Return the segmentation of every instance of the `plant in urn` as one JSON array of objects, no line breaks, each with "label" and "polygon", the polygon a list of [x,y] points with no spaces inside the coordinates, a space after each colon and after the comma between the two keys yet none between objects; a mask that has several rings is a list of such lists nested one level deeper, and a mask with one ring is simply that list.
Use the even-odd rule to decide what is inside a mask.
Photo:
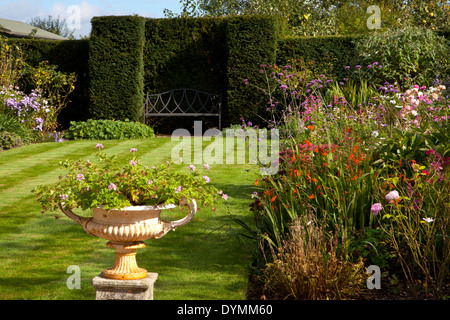
[{"label": "plant in urn", "polygon": [[[151,167],[141,164],[136,155],[137,149],[129,149],[132,157],[125,165],[118,162],[115,157],[109,157],[102,150],[104,145],[96,144],[98,161],[83,160],[62,162],[63,167],[68,171],[66,175],[59,177],[59,181],[53,184],[37,186],[34,190],[38,201],[42,204],[43,212],[60,210],[67,216],[82,226],[88,234],[108,240],[107,246],[116,249],[116,257],[114,266],[103,271],[103,277],[113,279],[139,279],[147,277],[147,271],[137,266],[136,259],[136,249],[145,247],[144,240],[161,238],[168,232],[186,224],[192,220],[197,210],[197,205],[213,205],[215,200],[220,197],[227,199],[226,195],[209,184],[210,180],[207,176],[201,174],[192,164],[187,171],[171,170],[171,162]],[[184,218],[174,221],[161,220],[160,215],[162,210],[178,207],[188,207],[188,213]],[[92,210],[92,216],[85,217],[75,213],[73,209]]]}]

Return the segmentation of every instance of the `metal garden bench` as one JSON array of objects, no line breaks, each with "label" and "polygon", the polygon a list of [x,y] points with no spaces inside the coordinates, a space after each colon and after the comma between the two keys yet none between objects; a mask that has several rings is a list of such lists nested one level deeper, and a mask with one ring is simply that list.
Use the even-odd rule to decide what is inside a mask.
[{"label": "metal garden bench", "polygon": [[193,89],[184,88],[182,89],[176,89],[156,94],[151,94],[147,93],[144,105],[144,123],[147,118],[156,116],[160,117],[181,116],[215,116],[219,118],[219,130],[221,130],[221,122],[222,94],[213,94]]}]

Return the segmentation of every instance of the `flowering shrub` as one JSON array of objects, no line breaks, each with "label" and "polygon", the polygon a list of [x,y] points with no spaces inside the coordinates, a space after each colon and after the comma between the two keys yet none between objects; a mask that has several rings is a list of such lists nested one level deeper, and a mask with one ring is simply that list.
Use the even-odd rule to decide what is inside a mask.
[{"label": "flowering shrub", "polygon": [[60,112],[67,104],[69,95],[75,89],[76,75],[75,73],[65,73],[57,70],[57,66],[48,64],[46,60],[35,67],[26,64],[25,73],[25,77],[31,85],[34,91],[40,91],[44,97],[48,100],[48,104],[52,107],[46,109],[46,122],[43,128],[47,131],[52,131],[56,129],[58,125],[57,122],[57,117]]},{"label": "flowering shrub", "polygon": [[[449,236],[450,224],[450,188],[449,179],[450,157],[443,157],[434,150],[430,149],[425,152],[426,156],[423,165],[412,160],[405,169],[399,168],[391,171],[397,174],[384,178],[384,183],[378,187],[376,194],[384,205],[379,211],[379,224],[389,237],[402,266],[405,276],[409,281],[413,290],[417,293],[417,280],[421,280],[424,284],[423,288],[427,294],[432,293],[439,299],[442,295],[442,288],[449,273],[450,240]],[[384,196],[384,200],[380,199]]]},{"label": "flowering shrub", "polygon": [[[436,297],[448,272],[450,210],[449,203],[448,165],[450,153],[448,142],[450,132],[448,125],[450,106],[445,85],[436,81],[431,87],[415,85],[403,89],[395,83],[384,82],[378,86],[374,81],[385,67],[376,62],[345,68],[354,74],[337,82],[322,75],[312,81],[286,74],[272,74],[272,78],[262,69],[269,86],[262,91],[268,99],[268,114],[272,117],[271,126],[280,129],[282,148],[280,155],[280,170],[277,175],[260,177],[254,183],[260,190],[253,194],[252,210],[255,214],[257,231],[264,243],[263,250],[283,250],[286,239],[296,236],[290,224],[298,218],[312,213],[326,230],[332,232],[339,230],[341,250],[348,253],[347,259],[357,259],[362,256],[369,262],[382,263],[387,269],[395,257],[405,270],[405,275],[414,282],[419,278],[435,291]],[[277,272],[288,269],[279,269],[290,257],[279,258],[275,255],[273,264],[268,265],[267,281],[274,281],[269,272]]]},{"label": "flowering shrub", "polygon": [[23,71],[24,63],[23,54],[19,47],[10,44],[7,39],[0,36],[0,86],[6,86],[15,85],[19,79]]},{"label": "flowering shrub", "polygon": [[227,195],[210,184],[210,178],[192,167],[188,172],[173,170],[169,163],[152,167],[143,166],[135,155],[137,149],[133,147],[130,151],[132,157],[126,165],[122,166],[112,157],[107,156],[101,150],[104,146],[98,143],[96,148],[100,150],[98,154],[98,163],[88,159],[73,162],[65,161],[63,165],[67,171],[66,175],[59,176],[59,183],[39,186],[33,189],[43,208],[42,212],[58,210],[59,205],[63,205],[71,209],[75,208],[88,209],[102,206],[106,209],[121,208],[138,205],[176,204],[183,198],[195,199],[199,205],[212,205],[217,198],[227,199]]},{"label": "flowering shrub", "polygon": [[48,123],[54,121],[51,116],[53,107],[48,104],[48,100],[42,96],[42,92],[38,90],[34,90],[28,95],[19,90],[19,88],[10,86],[6,87],[4,86],[0,91],[0,112],[14,114],[19,120],[22,123],[28,128],[40,132],[49,127]]},{"label": "flowering shrub", "polygon": [[383,33],[376,33],[360,39],[356,44],[356,49],[359,54],[354,57],[355,64],[366,65],[374,61],[378,62],[383,66],[378,82],[383,81],[387,81],[391,83],[397,82],[403,87],[407,87],[414,83],[421,83],[429,86],[436,75],[442,76],[447,75],[450,67],[448,60],[448,42],[444,37],[436,35],[433,31],[418,27],[405,26],[397,30],[393,29]]}]

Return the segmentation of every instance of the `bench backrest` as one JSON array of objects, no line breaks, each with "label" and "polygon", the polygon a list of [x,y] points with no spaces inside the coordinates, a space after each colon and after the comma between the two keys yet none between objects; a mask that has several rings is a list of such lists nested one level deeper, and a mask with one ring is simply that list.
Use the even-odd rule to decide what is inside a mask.
[{"label": "bench backrest", "polygon": [[157,116],[215,116],[219,117],[219,130],[221,130],[221,115],[222,95],[209,93],[193,89],[184,88],[182,89],[176,89],[156,94],[151,94],[147,93],[144,105],[144,123],[146,118],[146,117]]}]

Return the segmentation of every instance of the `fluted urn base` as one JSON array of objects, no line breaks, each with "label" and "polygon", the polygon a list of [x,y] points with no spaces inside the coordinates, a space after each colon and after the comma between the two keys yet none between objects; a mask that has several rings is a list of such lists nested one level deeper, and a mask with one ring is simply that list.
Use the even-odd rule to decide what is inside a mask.
[{"label": "fluted urn base", "polygon": [[136,249],[145,248],[145,243],[141,241],[136,242],[132,243],[120,243],[108,241],[106,245],[111,248],[116,249],[116,256],[114,266],[103,271],[102,276],[105,278],[119,280],[131,280],[142,279],[147,276],[147,270],[144,269],[137,266],[136,259]]}]

